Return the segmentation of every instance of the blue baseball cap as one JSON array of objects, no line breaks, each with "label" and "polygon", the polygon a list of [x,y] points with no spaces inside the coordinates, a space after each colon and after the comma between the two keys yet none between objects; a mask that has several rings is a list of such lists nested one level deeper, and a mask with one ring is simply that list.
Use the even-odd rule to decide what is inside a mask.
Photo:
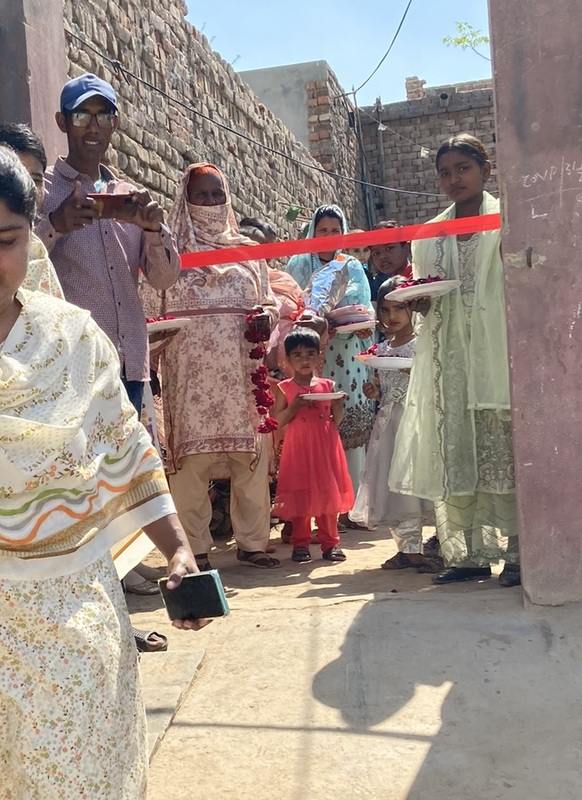
[{"label": "blue baseball cap", "polygon": [[85,73],[78,77],[67,82],[63,88],[61,94],[60,102],[61,112],[73,111],[81,104],[90,97],[99,96],[105,98],[117,111],[117,100],[115,92],[113,88],[109,83],[93,74],[89,73]]}]

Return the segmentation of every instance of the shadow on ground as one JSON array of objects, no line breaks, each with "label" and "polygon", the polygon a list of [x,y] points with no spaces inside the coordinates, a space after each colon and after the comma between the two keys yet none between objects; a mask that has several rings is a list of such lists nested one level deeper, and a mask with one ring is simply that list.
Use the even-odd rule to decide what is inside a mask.
[{"label": "shadow on ground", "polygon": [[[579,769],[582,740],[582,720],[576,710],[582,699],[582,619],[577,609],[523,610],[520,590],[467,591],[462,597],[433,592],[423,600],[418,596],[371,600],[359,611],[348,632],[339,657],[319,671],[312,682],[315,700],[340,711],[350,729],[371,732],[378,726],[394,732],[394,741],[426,740],[427,754],[406,796],[407,800],[475,800],[501,798],[557,800],[578,800],[582,795],[582,780]],[[435,716],[426,703],[415,702],[424,687],[441,688],[435,733],[426,732]]]}]

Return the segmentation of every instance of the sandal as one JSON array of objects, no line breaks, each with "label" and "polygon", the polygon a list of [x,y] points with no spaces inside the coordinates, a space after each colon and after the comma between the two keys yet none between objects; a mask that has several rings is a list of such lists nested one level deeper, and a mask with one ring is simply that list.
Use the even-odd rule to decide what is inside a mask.
[{"label": "sandal", "polygon": [[291,558],[294,562],[301,563],[308,563],[312,560],[310,551],[308,547],[297,547],[293,549]]},{"label": "sandal", "polygon": [[338,520],[338,530],[345,532],[345,531],[350,530],[369,531],[370,529],[354,521],[347,515],[342,515]]},{"label": "sandal", "polygon": [[135,641],[136,647],[139,652],[164,652],[168,650],[168,640],[166,636],[153,630],[149,631],[141,631],[132,627],[132,632]]},{"label": "sandal", "polygon": [[254,551],[254,552],[237,549],[237,559],[242,563],[261,569],[270,569],[280,567],[280,561],[261,551]]},{"label": "sandal", "polygon": [[390,571],[395,570],[401,570],[418,566],[411,561],[407,554],[399,551],[396,555],[384,562],[381,566],[382,569]]},{"label": "sandal", "polygon": [[421,574],[427,574],[436,573],[442,571],[444,567],[444,562],[442,558],[438,556],[432,556],[428,557],[423,554],[423,563],[417,565],[417,572]]},{"label": "sandal", "polygon": [[157,583],[147,578],[142,577],[133,570],[126,575],[123,582],[126,593],[133,594],[139,596],[151,596],[159,594],[160,590]]},{"label": "sandal", "polygon": [[292,537],[292,523],[288,521],[285,521],[281,533],[281,542],[284,544],[290,544]]},{"label": "sandal", "polygon": [[200,572],[204,572],[211,571],[213,568],[206,552],[201,554],[196,554],[195,557],[196,563]]},{"label": "sandal", "polygon": [[434,535],[424,543],[423,548],[423,554],[429,557],[440,556],[441,551],[438,536]]},{"label": "sandal", "polygon": [[346,561],[346,554],[337,546],[330,549],[323,551],[322,556],[323,559],[332,562],[342,562]]}]

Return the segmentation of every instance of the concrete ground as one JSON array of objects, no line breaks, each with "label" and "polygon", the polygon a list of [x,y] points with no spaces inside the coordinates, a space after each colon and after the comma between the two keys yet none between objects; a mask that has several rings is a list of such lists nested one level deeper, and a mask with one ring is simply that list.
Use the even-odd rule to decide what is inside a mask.
[{"label": "concrete ground", "polygon": [[[232,615],[196,634],[172,632],[171,647],[206,651],[203,666],[152,760],[149,800],[185,800],[208,797],[214,800],[347,800],[506,800],[579,800],[582,796],[581,754],[582,748],[582,617],[579,608],[523,609],[520,589],[501,590],[495,580],[452,587],[433,587],[429,577],[410,572],[386,573],[377,568],[395,549],[381,534],[354,532],[345,535],[346,565],[329,565],[317,559],[301,567],[289,561],[290,547],[278,546],[283,568],[265,572],[236,565],[233,552],[220,552],[214,559],[229,590]],[[135,614],[133,622],[164,622],[156,600],[148,600],[150,610]],[[193,679],[186,668],[182,683]]]}]

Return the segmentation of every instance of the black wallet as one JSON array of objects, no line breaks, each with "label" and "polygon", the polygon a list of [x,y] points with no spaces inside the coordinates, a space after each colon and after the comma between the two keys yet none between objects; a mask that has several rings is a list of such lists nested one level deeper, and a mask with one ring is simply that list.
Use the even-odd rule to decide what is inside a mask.
[{"label": "black wallet", "polygon": [[209,571],[186,575],[178,588],[170,591],[167,587],[167,578],[160,579],[159,584],[164,603],[170,619],[175,620],[212,618],[227,616],[230,612],[224,588],[218,570]]}]

